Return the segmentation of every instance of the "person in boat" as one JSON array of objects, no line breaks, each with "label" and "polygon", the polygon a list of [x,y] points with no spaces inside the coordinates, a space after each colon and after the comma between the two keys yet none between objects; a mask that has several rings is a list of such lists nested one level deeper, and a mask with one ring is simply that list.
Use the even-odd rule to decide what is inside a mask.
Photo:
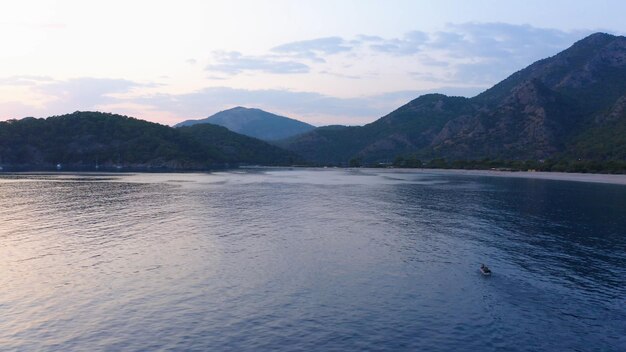
[{"label": "person in boat", "polygon": [[489,268],[483,264],[481,264],[481,270],[486,273],[490,273],[491,272]]}]

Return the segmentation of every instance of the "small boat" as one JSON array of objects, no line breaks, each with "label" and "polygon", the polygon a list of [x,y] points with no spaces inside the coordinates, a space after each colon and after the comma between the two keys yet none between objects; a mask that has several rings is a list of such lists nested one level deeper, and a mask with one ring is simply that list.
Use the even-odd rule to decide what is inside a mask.
[{"label": "small boat", "polygon": [[488,267],[483,264],[481,264],[480,271],[483,275],[488,276],[490,276],[492,272],[491,271]]}]

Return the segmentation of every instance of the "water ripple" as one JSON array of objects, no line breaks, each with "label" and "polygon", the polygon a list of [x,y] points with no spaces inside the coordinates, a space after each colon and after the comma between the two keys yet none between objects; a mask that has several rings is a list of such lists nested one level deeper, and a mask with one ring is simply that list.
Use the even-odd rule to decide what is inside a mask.
[{"label": "water ripple", "polygon": [[[626,187],[616,185],[576,183],[559,181],[386,170],[277,170],[273,169],[199,174],[4,174],[0,176],[0,259],[0,350],[287,350],[291,351],[402,350],[448,351],[452,350],[509,351],[563,350],[616,351],[625,350],[626,304]],[[492,277],[483,277],[476,268],[484,260],[495,270]]]}]

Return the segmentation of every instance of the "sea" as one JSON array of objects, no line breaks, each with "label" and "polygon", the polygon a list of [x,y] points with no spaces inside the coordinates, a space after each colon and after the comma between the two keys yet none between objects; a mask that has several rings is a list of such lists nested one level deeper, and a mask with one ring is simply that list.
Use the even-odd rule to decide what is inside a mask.
[{"label": "sea", "polygon": [[[0,173],[0,351],[626,351],[626,184],[594,182],[594,174],[576,180],[518,176],[514,173],[470,173],[431,170],[361,169],[252,168],[202,173]],[[484,263],[492,269],[492,276],[484,276],[478,269]]]}]

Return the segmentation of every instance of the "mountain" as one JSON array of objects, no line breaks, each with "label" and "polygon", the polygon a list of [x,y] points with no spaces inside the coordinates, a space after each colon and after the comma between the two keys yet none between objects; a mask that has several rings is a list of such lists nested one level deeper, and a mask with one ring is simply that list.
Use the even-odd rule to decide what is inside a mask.
[{"label": "mountain", "polygon": [[278,144],[301,155],[309,160],[321,163],[345,163],[352,158],[372,162],[390,161],[397,157],[413,156],[426,159],[445,158],[450,160],[471,159],[543,160],[549,158],[559,158],[599,160],[626,160],[626,37],[597,33],[581,40],[557,55],[539,61],[518,72],[473,98],[451,97],[439,94],[423,95],[369,125],[357,127],[322,127],[305,134],[284,140]]},{"label": "mountain", "polygon": [[293,154],[259,140],[234,133],[223,127],[208,124],[179,128],[174,128],[124,116],[97,112],[76,112],[71,114],[50,117],[46,119],[29,118],[0,122],[0,165],[19,168],[48,168],[60,163],[64,166],[82,168],[92,168],[97,164],[104,168],[121,166],[135,168],[202,169],[229,164],[248,163],[268,165],[291,165],[295,158]]},{"label": "mountain", "polygon": [[313,130],[316,127],[300,121],[270,113],[259,109],[240,107],[236,107],[231,109],[219,112],[205,119],[193,120],[188,120],[173,126],[178,127],[187,126],[204,123],[208,123],[223,126],[234,132],[267,141],[279,140],[287,138]]}]

